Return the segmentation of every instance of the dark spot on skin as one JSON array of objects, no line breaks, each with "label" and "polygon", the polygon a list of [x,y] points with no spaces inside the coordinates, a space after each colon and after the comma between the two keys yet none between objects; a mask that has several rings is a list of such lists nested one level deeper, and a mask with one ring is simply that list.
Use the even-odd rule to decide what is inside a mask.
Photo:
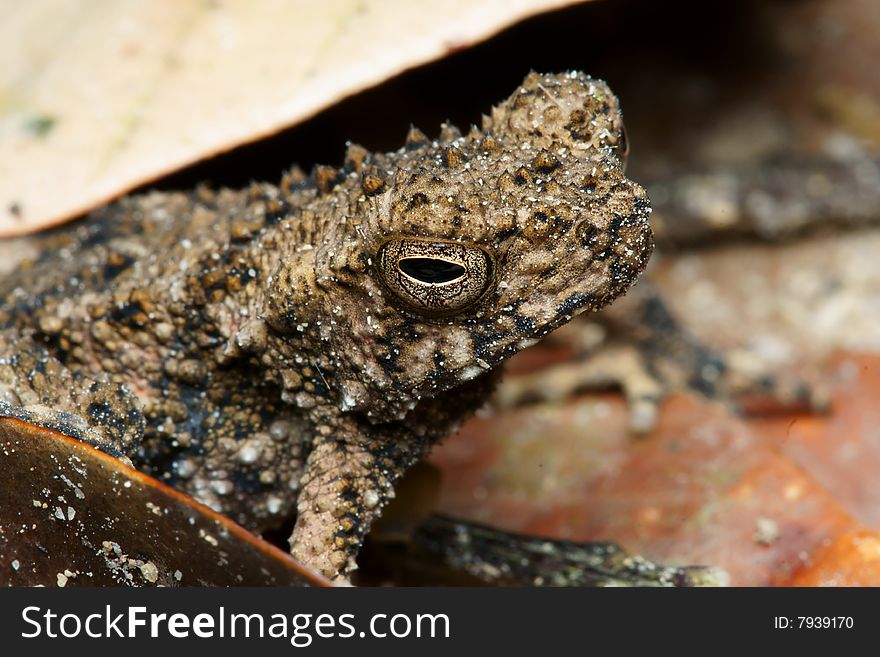
[{"label": "dark spot on skin", "polygon": [[588,220],[585,220],[580,223],[576,229],[576,235],[583,245],[587,247],[591,247],[594,245],[598,232],[598,228]]},{"label": "dark spot on skin", "polygon": [[499,331],[489,330],[489,331],[478,333],[472,337],[475,354],[481,358],[493,355],[495,349],[495,345],[508,339],[511,334],[507,331]]},{"label": "dark spot on skin", "polygon": [[533,319],[529,317],[521,315],[517,315],[514,319],[516,329],[518,333],[525,334],[529,334],[533,330],[535,325]]},{"label": "dark spot on skin", "polygon": [[[633,275],[634,269],[630,264],[620,259],[613,259],[610,269],[610,282],[612,289],[618,293],[625,285],[627,280]],[[608,248],[607,253],[612,251]]]},{"label": "dark spot on skin", "polygon": [[125,325],[141,326],[146,318],[139,302],[129,303],[124,303],[115,305],[110,311],[110,316],[112,320]]},{"label": "dark spot on skin", "polygon": [[87,416],[95,423],[101,425],[105,425],[113,419],[113,408],[108,402],[105,401],[101,402],[92,402],[87,409]]},{"label": "dark spot on skin", "polygon": [[111,281],[124,271],[130,267],[134,261],[131,257],[121,254],[111,254],[107,259],[107,261],[104,266],[103,276],[106,281]]},{"label": "dark spot on skin", "polygon": [[399,374],[405,371],[404,367],[400,365],[401,350],[397,343],[388,338],[384,338],[379,340],[383,348],[382,352],[383,354],[379,361],[385,375],[389,378],[396,379]]},{"label": "dark spot on skin", "polygon": [[521,229],[517,226],[513,226],[497,232],[497,237],[498,241],[503,241],[510,237],[521,234]]},{"label": "dark spot on skin", "polygon": [[421,207],[429,203],[430,201],[426,194],[419,192],[411,197],[407,206],[407,209],[410,210]]},{"label": "dark spot on skin", "polygon": [[[63,364],[67,363],[69,356],[69,350],[63,345],[70,346],[69,342],[63,340],[60,335],[49,335],[39,334],[40,341],[50,350],[55,358]],[[45,359],[40,359],[37,363],[36,367],[41,370],[45,370]]]},{"label": "dark spot on skin", "polygon": [[350,511],[341,515],[339,520],[340,526],[334,534],[335,538],[340,540],[346,545],[355,546],[360,545],[361,540],[359,519],[362,512],[362,505],[350,503],[352,507]]},{"label": "dark spot on skin", "polygon": [[546,151],[542,151],[535,158],[532,164],[534,170],[541,175],[548,175],[561,166],[560,161],[555,157]]},{"label": "dark spot on skin", "polygon": [[41,375],[45,375],[46,371],[46,358],[40,358],[35,361],[34,366],[34,370]]},{"label": "dark spot on skin", "polygon": [[18,202],[12,202],[8,207],[8,214],[12,216],[14,219],[19,220],[21,219],[23,214],[22,205]]},{"label": "dark spot on skin", "polygon": [[[350,502],[357,502],[358,494],[354,486],[349,485],[345,486],[339,491],[338,495],[340,499]],[[344,444],[340,443],[339,446],[340,449],[344,449]]]},{"label": "dark spot on skin", "polygon": [[579,109],[572,112],[569,117],[569,120],[565,127],[574,139],[582,141],[590,141],[592,138],[592,129],[590,125],[591,116],[582,109]]},{"label": "dark spot on skin", "polygon": [[515,174],[513,179],[515,184],[519,186],[525,185],[531,182],[531,177],[528,172],[524,167],[520,167]]},{"label": "dark spot on skin", "polygon": [[571,295],[556,307],[556,314],[560,316],[572,315],[572,314],[585,305],[593,301],[593,295],[586,293],[576,293]]}]

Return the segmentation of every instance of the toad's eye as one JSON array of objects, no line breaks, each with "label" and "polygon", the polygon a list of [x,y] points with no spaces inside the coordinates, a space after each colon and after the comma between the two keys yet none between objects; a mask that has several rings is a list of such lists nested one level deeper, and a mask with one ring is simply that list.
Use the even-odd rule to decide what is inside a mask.
[{"label": "toad's eye", "polygon": [[417,258],[403,258],[398,261],[398,266],[401,272],[413,279],[428,284],[440,284],[449,283],[459,279],[466,275],[466,269],[458,263],[442,259],[421,257]]},{"label": "toad's eye", "polygon": [[494,276],[494,264],[491,256],[480,248],[457,243],[439,242],[415,239],[393,239],[383,244],[377,255],[379,275],[386,286],[401,303],[413,310],[429,315],[448,315],[463,311],[476,303],[489,288]]}]

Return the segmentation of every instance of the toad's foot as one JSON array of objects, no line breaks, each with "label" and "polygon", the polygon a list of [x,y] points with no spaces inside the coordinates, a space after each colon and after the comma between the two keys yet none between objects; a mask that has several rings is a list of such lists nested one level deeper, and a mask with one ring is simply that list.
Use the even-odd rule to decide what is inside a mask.
[{"label": "toad's foot", "polygon": [[394,496],[393,486],[396,480],[429,449],[429,441],[403,435],[399,427],[375,426],[360,427],[352,418],[344,418],[336,427],[318,427],[314,447],[309,456],[297,505],[297,520],[290,540],[291,554],[304,564],[317,570],[329,578],[340,580],[348,576],[356,567],[355,558],[365,535],[385,504]]},{"label": "toad's foot", "polygon": [[419,528],[412,540],[420,548],[434,554],[439,554],[449,567],[458,569],[489,583],[504,585],[565,586],[723,586],[728,585],[729,576],[720,569],[700,566],[680,567],[660,566],[641,557],[627,554],[618,544],[607,542],[582,543],[513,534],[476,524],[459,521],[434,514]]},{"label": "toad's foot", "polygon": [[636,432],[648,432],[656,425],[660,402],[669,394],[679,391],[695,392],[708,399],[731,403],[749,412],[824,411],[828,404],[828,391],[793,376],[775,372],[755,355],[743,350],[719,352],[697,340],[673,316],[655,289],[643,283],[619,305],[595,317],[610,336],[596,341],[596,325],[582,320],[574,322],[552,338],[566,343],[566,347],[578,355],[576,360],[528,375],[523,375],[505,380],[497,391],[496,401],[503,408],[534,401],[559,401],[578,391],[617,388],[622,390],[628,402],[631,429]]},{"label": "toad's foot", "polygon": [[609,345],[574,362],[559,364],[531,374],[512,377],[503,380],[496,393],[495,401],[500,408],[508,408],[532,402],[561,402],[578,391],[619,388],[626,397],[632,431],[641,432],[650,430],[656,423],[659,404],[665,393],[663,382],[649,372],[640,353],[631,345]]}]

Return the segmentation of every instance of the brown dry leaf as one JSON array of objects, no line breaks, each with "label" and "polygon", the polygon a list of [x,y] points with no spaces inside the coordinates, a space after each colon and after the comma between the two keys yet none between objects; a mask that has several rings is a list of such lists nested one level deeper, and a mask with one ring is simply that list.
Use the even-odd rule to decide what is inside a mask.
[{"label": "brown dry leaf", "polygon": [[324,2],[265,0],[243,3],[198,0],[145,2],[56,1],[36,3],[4,2],[0,34],[0,237],[30,232],[80,214],[130,189],[190,163],[287,127],[347,95],[379,82],[405,69],[474,43],[529,15],[572,4],[574,0],[449,0],[415,3],[404,0],[332,0]]},{"label": "brown dry leaf", "polygon": [[614,395],[578,397],[561,405],[543,404],[493,418],[474,420],[433,455],[444,474],[441,512],[529,535],[584,541],[616,540],[629,550],[665,564],[698,564],[722,567],[737,586],[800,585],[880,585],[880,525],[876,522],[877,487],[869,485],[879,461],[874,430],[877,413],[873,406],[880,380],[877,356],[846,355],[837,362],[860,364],[859,377],[836,388],[832,415],[742,420],[715,404],[689,397],[675,397],[665,402],[657,429],[641,439],[628,435],[624,401]]},{"label": "brown dry leaf", "polygon": [[0,481],[7,482],[0,490],[0,586],[148,585],[173,586],[211,585],[216,586],[273,585],[277,586],[330,585],[323,577],[305,568],[289,556],[229,520],[155,480],[128,467],[116,459],[64,435],[9,418],[0,418]]}]

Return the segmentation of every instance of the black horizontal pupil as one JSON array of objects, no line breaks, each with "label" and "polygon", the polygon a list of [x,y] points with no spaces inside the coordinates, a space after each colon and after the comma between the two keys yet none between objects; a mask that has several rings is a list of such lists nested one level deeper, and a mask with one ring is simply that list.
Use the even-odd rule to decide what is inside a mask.
[{"label": "black horizontal pupil", "polygon": [[462,277],[465,273],[465,268],[458,264],[446,260],[431,258],[406,258],[399,261],[399,269],[409,276],[424,283],[437,284],[446,283]]}]

